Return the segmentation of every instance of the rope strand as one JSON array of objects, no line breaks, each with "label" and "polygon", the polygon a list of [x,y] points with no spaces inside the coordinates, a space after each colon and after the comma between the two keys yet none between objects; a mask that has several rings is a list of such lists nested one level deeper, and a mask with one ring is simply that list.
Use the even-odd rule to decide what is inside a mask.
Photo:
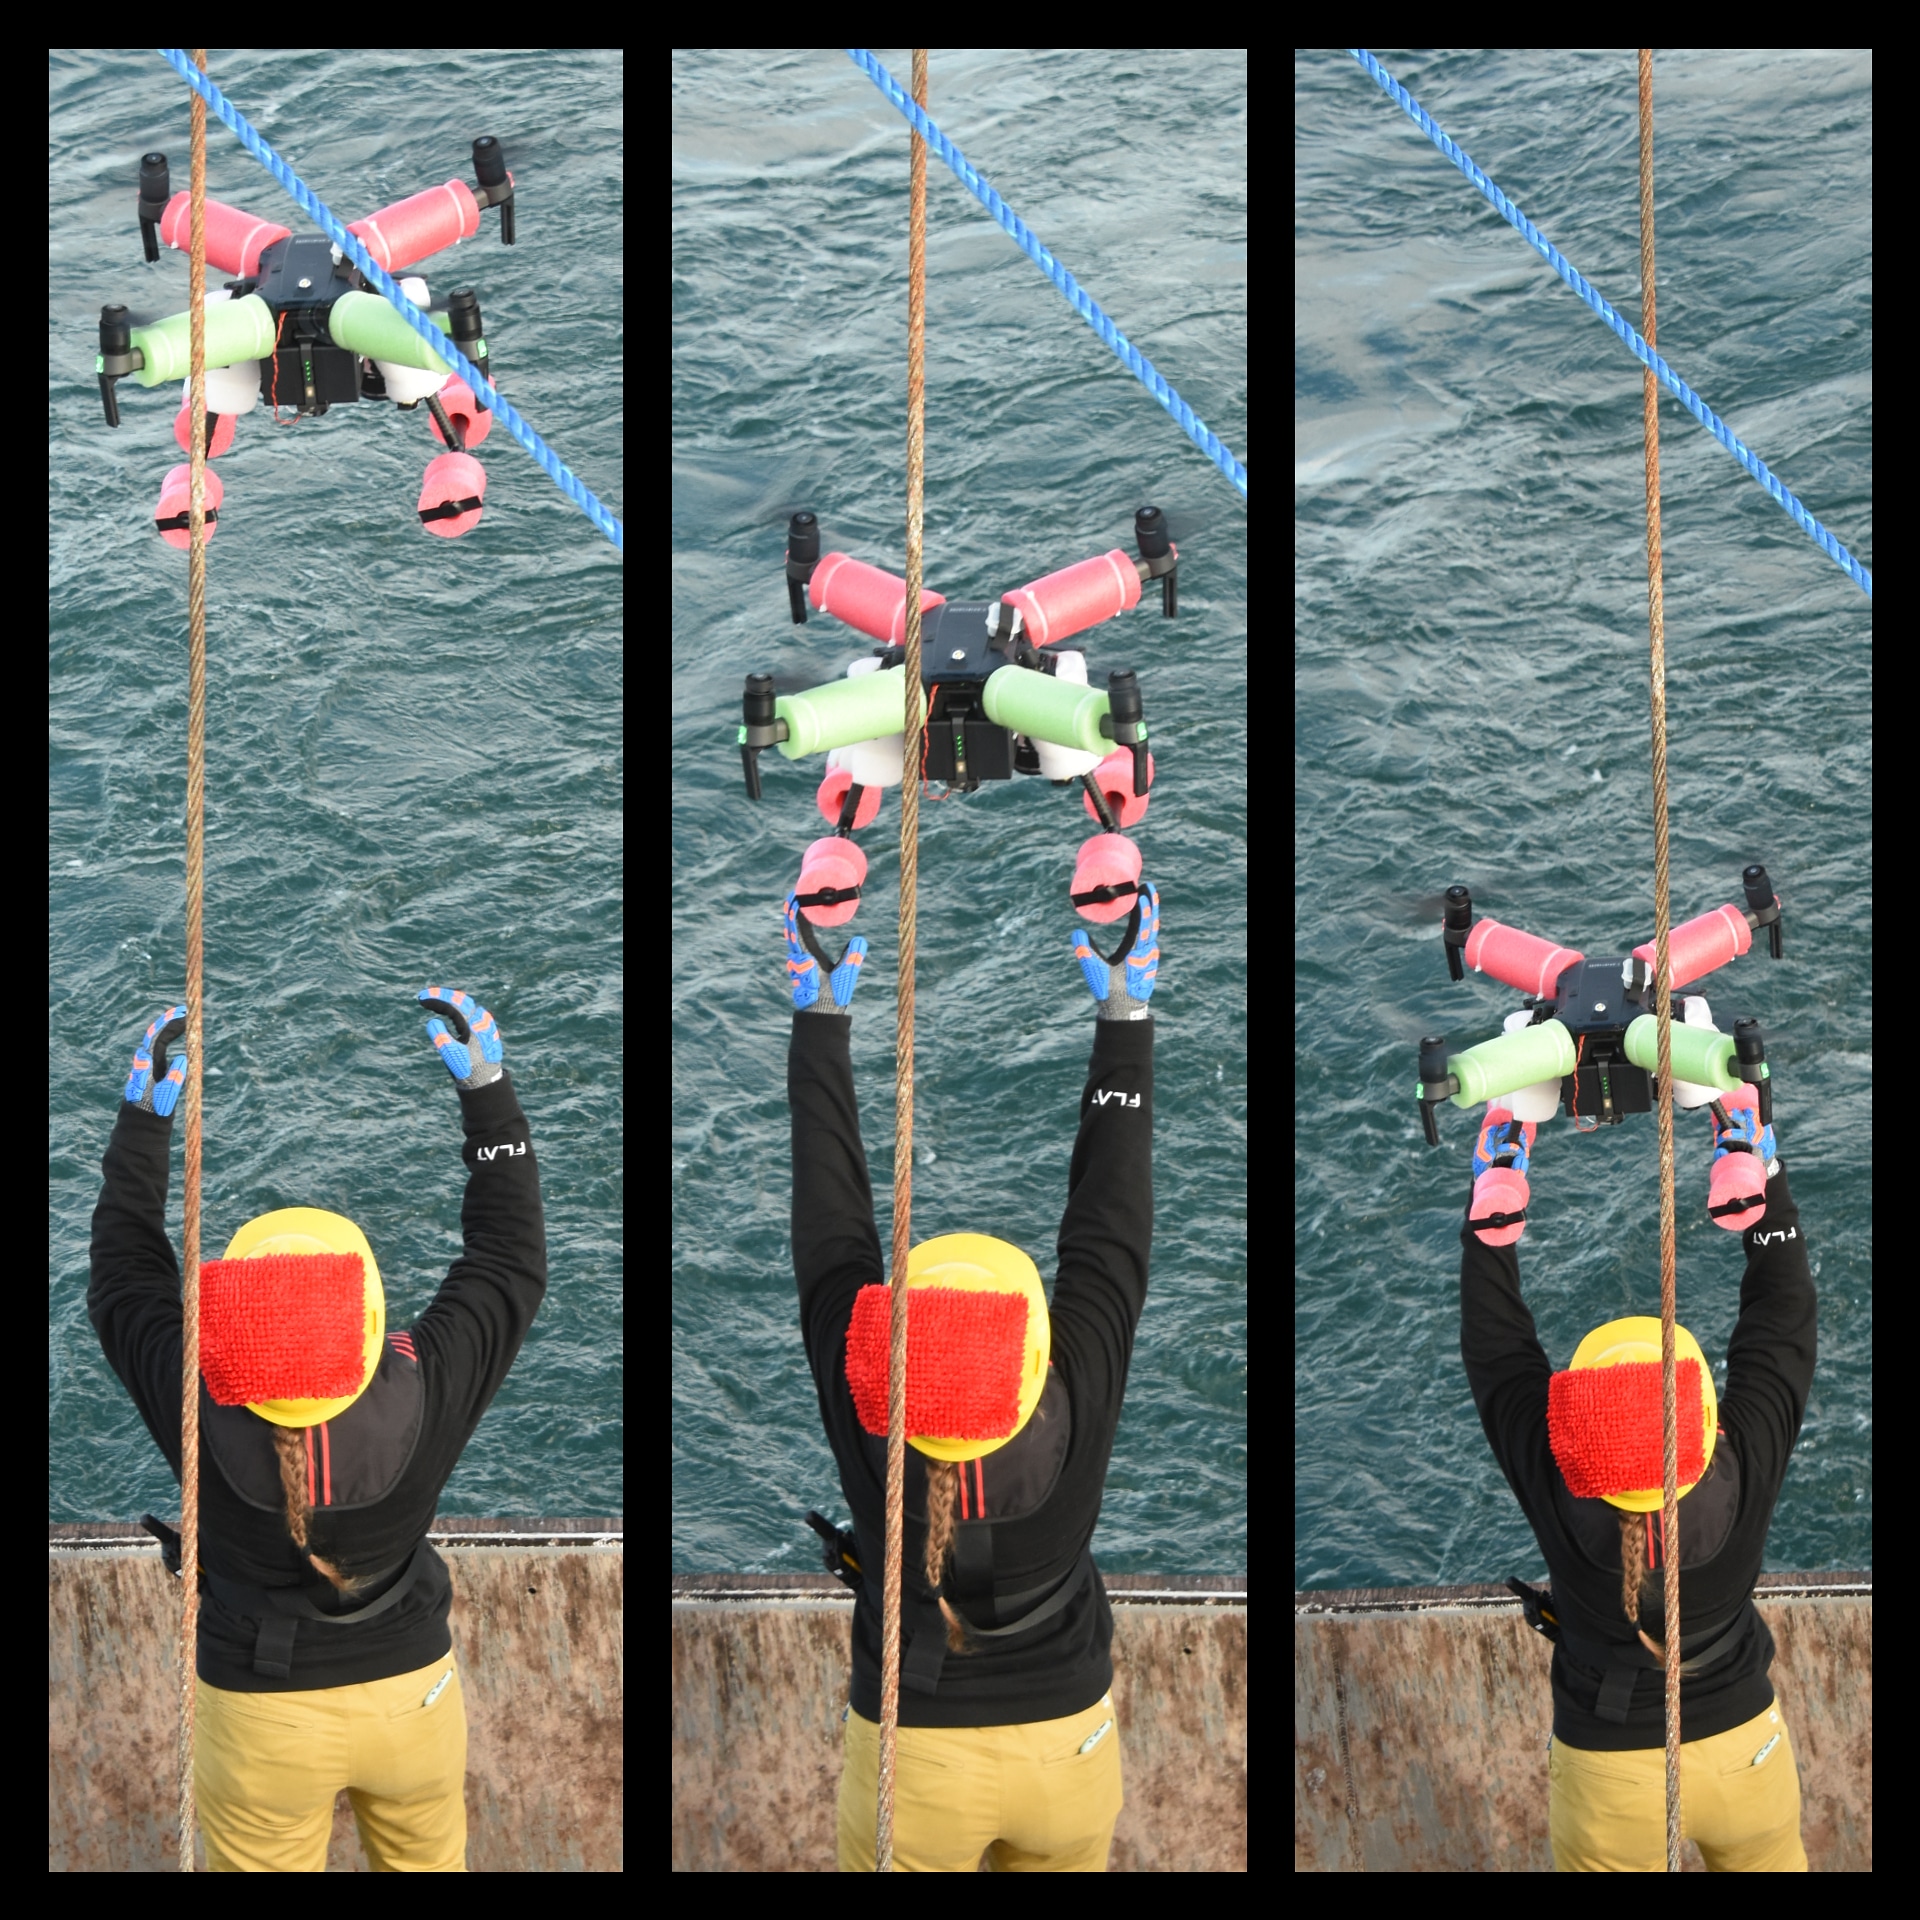
[{"label": "rope strand", "polygon": [[[896,1130],[894,1163],[886,1529],[875,1871],[892,1871],[894,1786],[899,1678],[905,1435],[907,1276],[911,1223],[918,794],[916,781],[902,781],[896,1077]],[[926,142],[917,131],[913,135],[910,167],[909,310],[904,730],[909,741],[922,730],[921,645],[925,279]],[[927,50],[912,50],[914,98],[924,110],[928,90]]]},{"label": "rope strand", "polygon": [[[194,1872],[194,1704],[198,1599],[197,1591],[199,1256],[202,1144],[203,979],[202,974],[205,678],[205,451],[206,105],[197,92],[192,101],[191,162],[190,316],[189,680],[185,952],[187,1069],[184,1086],[184,1186],[181,1420],[181,1570],[183,1602],[178,1650],[179,1872]],[[205,49],[193,51],[196,65],[204,73]]]},{"label": "rope strand", "polygon": [[847,49],[850,59],[864,72],[985,209],[1045,275],[1075,311],[1229,480],[1244,500],[1247,495],[1247,469],[1111,319],[930,118],[906,94],[886,68],[865,49]]},{"label": "rope strand", "polygon": [[1655,350],[1650,334],[1643,338],[1565,258],[1537,227],[1447,134],[1410,93],[1365,49],[1347,49],[1348,53],[1589,307],[1694,416],[1807,535],[1871,598],[1873,576],[1770,470]]},{"label": "rope strand", "polygon": [[[1677,1511],[1676,1318],[1676,1233],[1671,1051],[1669,852],[1662,559],[1659,486],[1658,383],[1651,367],[1642,373],[1651,684],[1652,766],[1655,849],[1655,1007],[1658,1037],[1658,1081],[1656,1091],[1660,1141],[1661,1317],[1663,1418],[1663,1531],[1667,1871],[1680,1872],[1681,1815],[1679,1774],[1681,1629]],[[1656,338],[1651,49],[1639,51],[1639,170],[1643,328],[1649,348]]]}]

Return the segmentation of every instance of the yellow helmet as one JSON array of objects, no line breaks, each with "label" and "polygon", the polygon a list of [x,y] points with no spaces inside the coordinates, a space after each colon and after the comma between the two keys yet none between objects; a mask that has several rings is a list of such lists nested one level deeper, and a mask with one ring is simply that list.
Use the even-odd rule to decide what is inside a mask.
[{"label": "yellow helmet", "polygon": [[[1552,1375],[1549,1397],[1550,1446],[1570,1490],[1578,1497],[1598,1497],[1627,1512],[1650,1512],[1662,1508],[1664,1467],[1661,1320],[1652,1316],[1631,1316],[1595,1328],[1579,1344],[1566,1371]],[[1675,1326],[1678,1495],[1685,1496],[1705,1475],[1716,1444],[1717,1401],[1712,1370],[1695,1338],[1685,1327]],[[1600,1370],[1629,1369],[1600,1378]]]},{"label": "yellow helmet", "polygon": [[[906,1276],[909,1298],[907,1438],[916,1449],[935,1459],[956,1462],[979,1458],[1003,1446],[1026,1426],[1044,1391],[1050,1355],[1050,1320],[1040,1274],[1023,1250],[988,1235],[950,1234],[925,1241],[910,1251]],[[865,1430],[887,1432],[887,1386],[891,1293],[886,1285],[862,1288],[849,1329],[846,1373]],[[922,1312],[911,1296],[924,1289],[990,1296],[975,1313],[954,1300],[936,1318]],[[935,1420],[961,1426],[959,1433],[921,1430]]]},{"label": "yellow helmet", "polygon": [[[315,1208],[287,1208],[259,1216],[245,1224],[231,1239],[221,1261],[203,1267],[203,1320],[202,1369],[217,1400],[226,1405],[215,1377],[228,1357],[220,1351],[223,1341],[236,1343],[230,1373],[237,1379],[258,1362],[255,1353],[237,1351],[245,1336],[244,1276],[219,1272],[229,1263],[283,1256],[356,1255],[360,1266],[362,1308],[359,1381],[349,1392],[314,1397],[243,1401],[252,1411],[279,1426],[307,1428],[338,1416],[364,1392],[377,1368],[384,1339],[385,1311],[383,1283],[370,1245],[356,1223],[338,1214]],[[295,1300],[292,1311],[299,1312],[303,1303]],[[292,1329],[294,1344],[303,1330]]]}]

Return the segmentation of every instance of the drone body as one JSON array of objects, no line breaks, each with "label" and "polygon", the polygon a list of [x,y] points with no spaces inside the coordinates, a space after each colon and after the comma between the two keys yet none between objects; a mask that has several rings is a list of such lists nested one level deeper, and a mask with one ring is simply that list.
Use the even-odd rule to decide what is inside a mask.
[{"label": "drone body", "polygon": [[[486,478],[472,452],[492,424],[484,405],[328,239],[302,236],[227,204],[204,203],[207,262],[233,278],[205,297],[206,453],[210,461],[233,446],[236,419],[264,400],[274,415],[322,417],[333,405],[385,399],[410,412],[426,402],[436,438],[449,449],[429,464],[417,508],[423,528],[453,538],[478,523]],[[452,179],[349,228],[389,274],[477,232],[482,208],[499,206],[503,242],[514,242],[513,184],[496,140],[474,141],[476,188]],[[190,314],[183,312],[151,324],[136,323],[123,305],[102,308],[97,372],[108,425],[120,424],[115,383],[129,377],[147,388],[189,374]],[[170,194],[167,157],[155,151],[142,157],[138,211],[147,261],[159,259],[158,240],[180,250],[190,245],[190,195]],[[432,318],[491,379],[491,363],[476,295],[463,288]],[[155,516],[156,528],[171,546],[188,545],[186,502],[189,469],[183,462],[168,474]],[[211,467],[207,471],[207,537],[215,532],[224,489]],[[424,312],[430,304],[426,281],[409,276],[401,289]],[[184,394],[174,436],[189,451],[190,419]]]}]

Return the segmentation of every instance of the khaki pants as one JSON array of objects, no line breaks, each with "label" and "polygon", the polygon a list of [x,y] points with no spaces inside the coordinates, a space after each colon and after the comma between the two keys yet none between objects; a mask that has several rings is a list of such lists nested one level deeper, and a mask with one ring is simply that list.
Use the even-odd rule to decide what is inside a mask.
[{"label": "khaki pants", "polygon": [[[899,1728],[897,1735],[892,1868],[897,1872],[975,1872],[982,1864],[998,1872],[1104,1872],[1123,1797],[1118,1731],[1110,1695],[1081,1713],[1050,1721],[966,1729]],[[838,1802],[838,1863],[840,1872],[874,1872],[879,1728],[849,1709],[844,1717],[844,1758]],[[1079,1749],[1104,1726],[1108,1729],[1084,1754]]]},{"label": "khaki pants", "polygon": [[[1800,1835],[1801,1796],[1793,1749],[1776,1699],[1766,1712],[1725,1733],[1681,1744],[1681,1832],[1697,1844],[1708,1871],[1760,1872],[1809,1870]],[[1567,1748],[1555,1738],[1550,1743],[1550,1828],[1555,1867],[1558,1872],[1660,1872],[1666,1861],[1665,1748],[1604,1752]]]},{"label": "khaki pants", "polygon": [[323,1872],[338,1792],[348,1792],[363,1846],[375,1872],[465,1872],[466,1836],[464,1797],[467,1731],[459,1673],[452,1653],[415,1672],[351,1686],[292,1692],[234,1692],[196,1680],[194,1794],[209,1872]]}]

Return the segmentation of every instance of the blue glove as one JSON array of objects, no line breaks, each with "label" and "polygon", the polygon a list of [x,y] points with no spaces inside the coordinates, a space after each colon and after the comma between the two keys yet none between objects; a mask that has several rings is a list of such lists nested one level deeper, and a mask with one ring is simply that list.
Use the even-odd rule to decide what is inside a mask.
[{"label": "blue glove", "polygon": [[1523,1176],[1530,1170],[1530,1151],[1538,1131],[1533,1123],[1514,1123],[1510,1110],[1496,1100],[1490,1104],[1475,1143],[1472,1158],[1472,1174],[1476,1180],[1496,1164],[1509,1166]]},{"label": "blue glove", "polygon": [[[123,1096],[125,1102],[168,1119],[173,1114],[184,1084],[187,1063],[184,1048],[187,1009],[183,1003],[168,1008],[151,1022],[136,1049]],[[156,1081],[154,1067],[155,1059],[168,1059],[167,1071]],[[178,1041],[182,1049],[169,1058],[168,1049]]]},{"label": "blue glove", "polygon": [[1134,1021],[1150,1019],[1149,1001],[1156,985],[1159,956],[1159,912],[1157,892],[1153,884],[1142,879],[1130,927],[1134,935],[1126,951],[1124,972],[1116,977],[1121,951],[1103,959],[1084,930],[1075,931],[1073,953],[1097,1006],[1099,1019]]},{"label": "blue glove", "polygon": [[[491,1015],[472,996],[460,990],[431,985],[417,994],[418,1001],[436,1016],[425,1021],[425,1029],[459,1087],[470,1092],[503,1078],[503,1048],[500,1033]],[[449,1032],[447,1021],[452,1021],[453,1031]]]},{"label": "blue glove", "polygon": [[829,996],[823,1000],[819,990],[826,959],[813,945],[810,926],[800,920],[796,893],[788,893],[783,916],[786,950],[786,969],[796,1012],[812,1011],[850,1017],[850,1006],[868,950],[868,941],[862,936],[852,936],[839,962],[827,974]]},{"label": "blue glove", "polygon": [[[1761,1126],[1758,1111],[1758,1094],[1754,1087],[1745,1084],[1712,1104],[1714,1144],[1713,1161],[1719,1161],[1729,1153],[1739,1151],[1743,1145],[1756,1156],[1762,1167],[1770,1169],[1777,1156],[1777,1145],[1772,1124]],[[1722,1127],[1720,1116],[1726,1114],[1731,1126]]]}]

